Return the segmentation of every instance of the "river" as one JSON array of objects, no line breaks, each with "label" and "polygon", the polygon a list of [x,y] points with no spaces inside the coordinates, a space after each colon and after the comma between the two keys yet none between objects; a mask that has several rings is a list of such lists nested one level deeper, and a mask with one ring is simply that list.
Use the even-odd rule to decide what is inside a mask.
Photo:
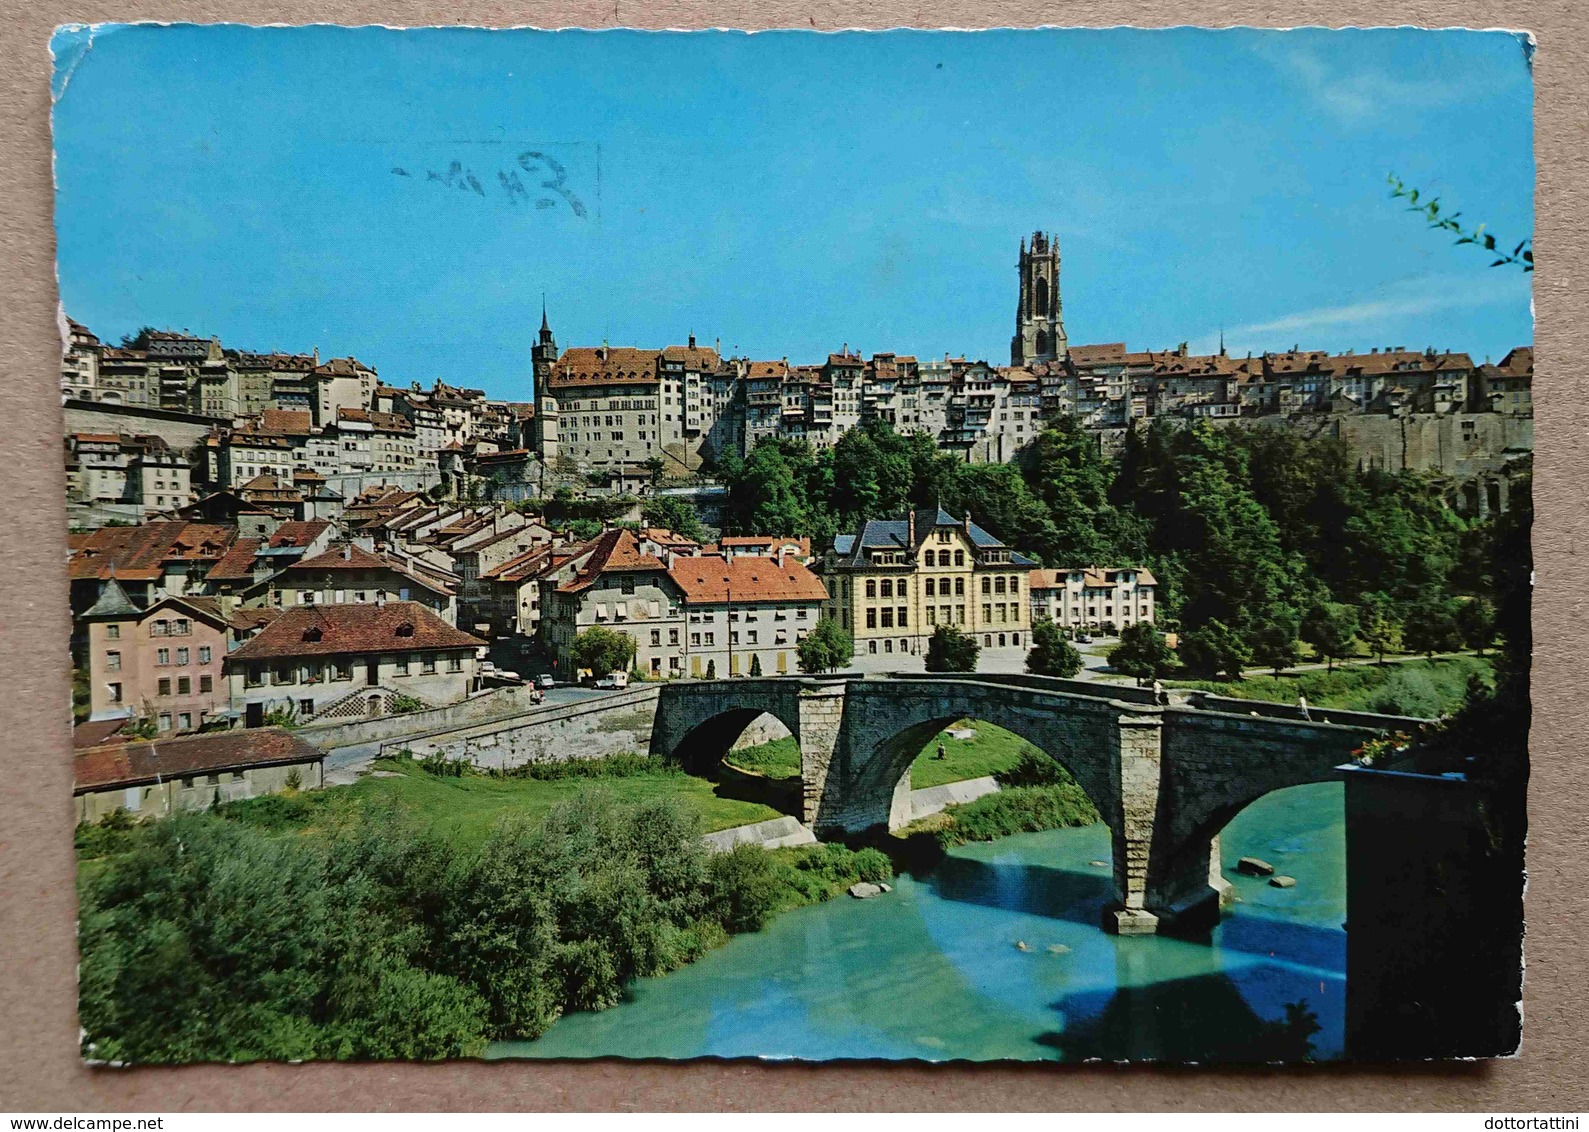
[{"label": "river", "polygon": [[[1345,920],[1343,787],[1326,783],[1280,791],[1247,808],[1221,834],[1224,861],[1240,900],[1206,940],[1113,936],[1100,927],[1109,886],[1109,833],[1103,825],[1017,836],[956,849],[928,875],[899,878],[893,893],[863,902],[846,897],[783,915],[762,932],[741,936],[682,971],[637,983],[624,1003],[602,1013],[569,1015],[534,1042],[496,1042],[490,1057],[703,1057],[1086,1060],[1269,1060],[1298,1055],[1305,1047],[1283,1025],[1287,1004],[1303,1001],[1318,1023],[1310,1054],[1321,1059],[1340,1056],[1343,1043]],[[1261,856],[1298,882],[1288,890],[1228,869],[1242,855]]]}]

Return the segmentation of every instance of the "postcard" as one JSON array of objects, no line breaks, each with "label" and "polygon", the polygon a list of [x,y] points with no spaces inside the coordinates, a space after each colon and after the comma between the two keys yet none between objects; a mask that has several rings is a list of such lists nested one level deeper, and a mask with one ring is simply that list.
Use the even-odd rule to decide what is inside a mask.
[{"label": "postcard", "polygon": [[1491,1058],[1519,1049],[1528,760],[1533,419],[1531,36],[1506,31],[1101,29],[761,33],[136,25],[62,26],[52,43],[83,1059],[94,1064],[465,1058],[578,1058],[1249,1063]]}]

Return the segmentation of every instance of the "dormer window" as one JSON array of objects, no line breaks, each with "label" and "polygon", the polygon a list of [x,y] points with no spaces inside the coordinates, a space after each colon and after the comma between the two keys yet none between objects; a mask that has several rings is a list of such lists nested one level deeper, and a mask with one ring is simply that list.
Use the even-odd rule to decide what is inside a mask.
[{"label": "dormer window", "polygon": [[321,641],[322,637],[322,630],[317,626],[312,626],[305,630],[302,636],[303,641],[311,643],[317,643]]},{"label": "dormer window", "polygon": [[397,626],[395,631],[395,635],[400,638],[413,638],[415,630],[413,624],[405,621]]}]

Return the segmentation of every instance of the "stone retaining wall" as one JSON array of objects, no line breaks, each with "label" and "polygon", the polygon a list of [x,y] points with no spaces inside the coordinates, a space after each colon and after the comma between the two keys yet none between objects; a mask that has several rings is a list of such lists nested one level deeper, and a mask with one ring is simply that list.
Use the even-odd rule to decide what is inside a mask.
[{"label": "stone retaining wall", "polygon": [[381,754],[391,757],[406,749],[419,759],[436,755],[506,770],[527,763],[599,757],[626,752],[644,754],[649,751],[660,686],[652,685],[569,704],[549,705],[494,722],[384,744]]}]

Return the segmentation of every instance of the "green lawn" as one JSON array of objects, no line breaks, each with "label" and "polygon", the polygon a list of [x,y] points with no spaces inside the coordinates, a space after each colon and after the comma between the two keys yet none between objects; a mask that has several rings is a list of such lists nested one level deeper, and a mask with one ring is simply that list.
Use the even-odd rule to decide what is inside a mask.
[{"label": "green lawn", "polygon": [[1168,687],[1200,689],[1221,695],[1296,704],[1299,694],[1305,694],[1311,706],[1371,711],[1427,717],[1448,714],[1462,703],[1469,677],[1477,674],[1488,684],[1493,684],[1493,668],[1489,657],[1458,656],[1446,658],[1393,662],[1382,666],[1370,664],[1284,674],[1277,678],[1272,675],[1250,676],[1239,682],[1204,680],[1165,680]]},{"label": "green lawn", "polygon": [[[912,765],[912,788],[918,789],[995,774],[1014,765],[1024,741],[1004,729],[979,721],[959,721],[951,729],[969,729],[975,732],[972,738],[962,740],[951,737],[947,730],[927,743]],[[799,751],[794,738],[787,738],[732,752],[727,761],[739,769],[777,779],[796,778],[800,772]],[[942,760],[935,758],[939,739],[943,742],[946,757]]]},{"label": "green lawn", "polygon": [[675,798],[699,811],[705,832],[777,818],[780,812],[766,805],[719,796],[713,783],[668,769],[625,775],[577,776],[551,779],[499,778],[471,774],[460,777],[441,777],[428,773],[412,760],[381,759],[373,765],[383,775],[368,774],[353,785],[252,800],[227,807],[228,815],[259,825],[282,829],[311,829],[358,816],[368,808],[393,805],[405,808],[461,845],[474,846],[483,843],[499,820],[508,817],[538,818],[556,804],[572,798],[580,789],[598,785],[610,791],[619,802],[632,803],[663,795]]}]

